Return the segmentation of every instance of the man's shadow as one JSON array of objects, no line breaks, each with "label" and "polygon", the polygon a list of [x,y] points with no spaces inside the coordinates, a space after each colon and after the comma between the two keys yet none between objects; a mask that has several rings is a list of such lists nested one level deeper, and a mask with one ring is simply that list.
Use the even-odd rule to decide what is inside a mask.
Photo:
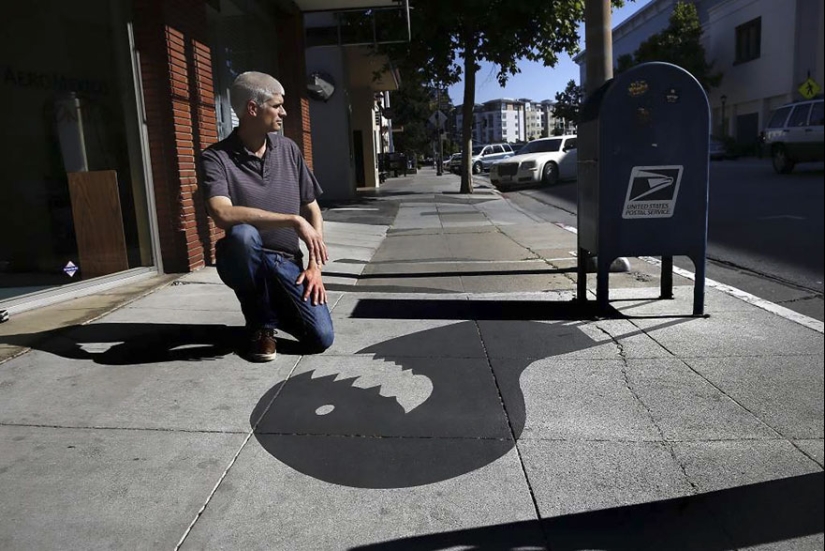
[{"label": "man's shadow", "polygon": [[[204,361],[215,360],[234,353],[242,357],[245,353],[244,346],[247,341],[247,332],[243,327],[218,324],[140,323],[108,323],[104,322],[72,326],[48,331],[0,336],[0,344],[26,347],[39,350],[69,359],[87,360],[106,365],[137,365],[181,361]],[[278,338],[278,351],[287,354],[300,354],[304,352],[295,340]]]},{"label": "man's shadow", "polygon": [[[522,371],[539,359],[563,355],[602,345],[616,346],[609,335],[596,341],[580,329],[587,322],[569,320],[567,306],[544,302],[545,319],[560,318],[567,321],[556,323],[513,320],[495,301],[464,302],[464,310],[450,309],[442,315],[469,314],[475,319],[509,319],[506,330],[532,336],[531,358],[517,352],[506,359],[493,359],[493,372],[483,355],[474,360],[470,376],[465,358],[451,366],[449,360],[439,357],[438,345],[446,347],[479,337],[476,321],[464,321],[395,338],[357,351],[358,355],[372,355],[354,370],[343,365],[339,374],[303,372],[273,387],[261,399],[249,418],[258,442],[275,458],[302,473],[327,482],[361,488],[399,488],[433,483],[463,475],[496,461],[513,449],[525,426],[525,404],[519,381]],[[385,302],[366,309],[374,316],[381,309],[390,318],[404,317],[403,312],[419,309],[417,315],[433,309],[422,301],[396,301],[395,307]],[[409,384],[395,397],[383,388],[398,379],[385,365],[396,366],[409,378],[425,378],[430,384]],[[368,378],[373,388],[361,388],[353,383],[361,376]],[[487,379],[482,386],[467,377]],[[432,389],[421,399],[421,387]],[[404,390],[420,396],[403,396]]]}]

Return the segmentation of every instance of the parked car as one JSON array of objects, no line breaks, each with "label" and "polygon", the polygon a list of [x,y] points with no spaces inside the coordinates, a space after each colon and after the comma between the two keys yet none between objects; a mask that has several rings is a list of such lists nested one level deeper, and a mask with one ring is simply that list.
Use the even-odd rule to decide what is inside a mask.
[{"label": "parked car", "polygon": [[565,135],[556,137],[542,138],[530,142],[519,150],[518,154],[493,165],[490,172],[491,183],[499,189],[507,188],[517,184],[531,184],[554,185],[561,180],[575,179],[577,175],[577,135]]},{"label": "parked car", "polygon": [[[512,147],[507,143],[501,143],[497,144],[477,145],[472,148],[471,165],[473,174],[478,174],[485,170],[489,170],[491,166],[495,163],[512,156],[514,153]],[[462,159],[462,154],[457,154],[450,160],[449,171],[457,174],[461,173]]]},{"label": "parked car", "polygon": [[709,146],[709,158],[712,160],[737,159],[738,157],[735,153],[731,151],[731,147],[723,140],[714,137],[710,137]]},{"label": "parked car", "polygon": [[770,154],[774,170],[781,174],[790,173],[797,163],[810,162],[820,162],[825,160],[825,141],[823,137],[823,97],[818,97],[811,100],[798,101],[781,106],[773,112],[764,131],[764,152]]}]

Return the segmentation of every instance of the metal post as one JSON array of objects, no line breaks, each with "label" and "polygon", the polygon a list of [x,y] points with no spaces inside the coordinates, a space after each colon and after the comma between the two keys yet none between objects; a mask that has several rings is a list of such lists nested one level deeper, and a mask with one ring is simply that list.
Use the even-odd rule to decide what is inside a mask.
[{"label": "metal post", "polygon": [[611,20],[610,0],[585,0],[586,76],[585,94],[588,95],[594,91],[613,76]]},{"label": "metal post", "polygon": [[[441,134],[441,125],[442,127],[441,119],[439,118],[436,125],[436,135],[438,142],[438,150],[437,171],[437,175],[439,176],[443,175],[443,144]],[[438,85],[436,89],[437,93],[437,100],[436,113],[440,113],[440,88]]]},{"label": "metal post", "polygon": [[[586,46],[585,57],[586,69],[585,96],[589,96],[608,80],[613,77],[611,14],[610,0],[585,0],[585,34]],[[601,311],[605,311],[608,305],[609,265],[596,259],[597,273],[597,306]],[[579,240],[578,279],[577,301],[586,302],[586,253]],[[583,133],[591,132],[590,126],[586,125]],[[577,210],[581,213],[581,204]],[[624,265],[629,265],[625,258]]]},{"label": "metal post", "polygon": [[724,139],[726,136],[725,111],[727,97],[726,95],[722,95],[720,99],[721,101],[721,137]]}]

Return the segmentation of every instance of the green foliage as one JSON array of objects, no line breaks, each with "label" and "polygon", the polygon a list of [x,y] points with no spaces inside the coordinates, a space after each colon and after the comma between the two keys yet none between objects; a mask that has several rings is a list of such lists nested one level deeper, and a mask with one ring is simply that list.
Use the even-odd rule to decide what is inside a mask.
[{"label": "green foliage", "polygon": [[[475,78],[481,61],[486,61],[497,66],[497,80],[502,87],[510,76],[519,73],[518,62],[523,59],[542,62],[547,67],[556,66],[560,52],[566,52],[572,56],[578,52],[578,25],[584,18],[584,0],[439,0],[412,0],[410,10],[412,41],[406,44],[390,45],[383,48],[397,64],[420,69],[424,81],[446,87],[464,80],[462,150],[466,151],[472,147],[471,136],[472,111],[475,103]],[[462,176],[461,192],[473,193],[469,173],[469,155],[464,155],[465,169]],[[612,0],[614,6],[623,6],[623,0]]]},{"label": "green foliage", "polygon": [[691,73],[707,91],[719,86],[723,76],[721,72],[714,72],[712,66],[706,59],[706,52],[701,42],[702,31],[695,4],[687,2],[677,2],[670,17],[668,27],[659,33],[653,35],[643,42],[632,56],[626,54],[617,59],[616,73],[620,73],[639,63],[655,61],[669,62],[681,67]]},{"label": "green foliage", "polygon": [[580,107],[582,103],[584,94],[583,89],[572,80],[567,83],[565,91],[555,93],[555,103],[552,109],[553,116],[557,119],[563,120],[567,122],[577,122],[579,117]]},{"label": "green foliage", "polygon": [[397,129],[403,128],[403,132],[396,132],[393,137],[396,150],[406,152],[431,152],[431,142],[435,139],[434,128],[426,122],[438,107],[446,114],[453,108],[449,96],[445,90],[438,91],[428,83],[424,81],[421,71],[410,69],[402,79],[400,89],[391,93],[391,103],[394,112],[393,127]]}]

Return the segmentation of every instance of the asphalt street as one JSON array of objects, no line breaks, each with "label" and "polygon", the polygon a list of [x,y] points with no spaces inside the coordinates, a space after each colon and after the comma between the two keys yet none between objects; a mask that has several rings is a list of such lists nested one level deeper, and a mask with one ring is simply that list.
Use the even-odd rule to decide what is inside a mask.
[{"label": "asphalt street", "polygon": [[[823,257],[823,221],[825,217],[823,195],[823,163],[800,165],[790,175],[778,175],[772,170],[769,159],[748,159],[711,162],[708,243],[708,277],[821,321],[825,318],[823,303],[823,275],[825,268]],[[576,225],[576,182],[564,182],[552,188],[526,188],[506,192],[509,199],[543,220]],[[676,258],[675,265],[693,272],[692,263],[688,259]]]}]

